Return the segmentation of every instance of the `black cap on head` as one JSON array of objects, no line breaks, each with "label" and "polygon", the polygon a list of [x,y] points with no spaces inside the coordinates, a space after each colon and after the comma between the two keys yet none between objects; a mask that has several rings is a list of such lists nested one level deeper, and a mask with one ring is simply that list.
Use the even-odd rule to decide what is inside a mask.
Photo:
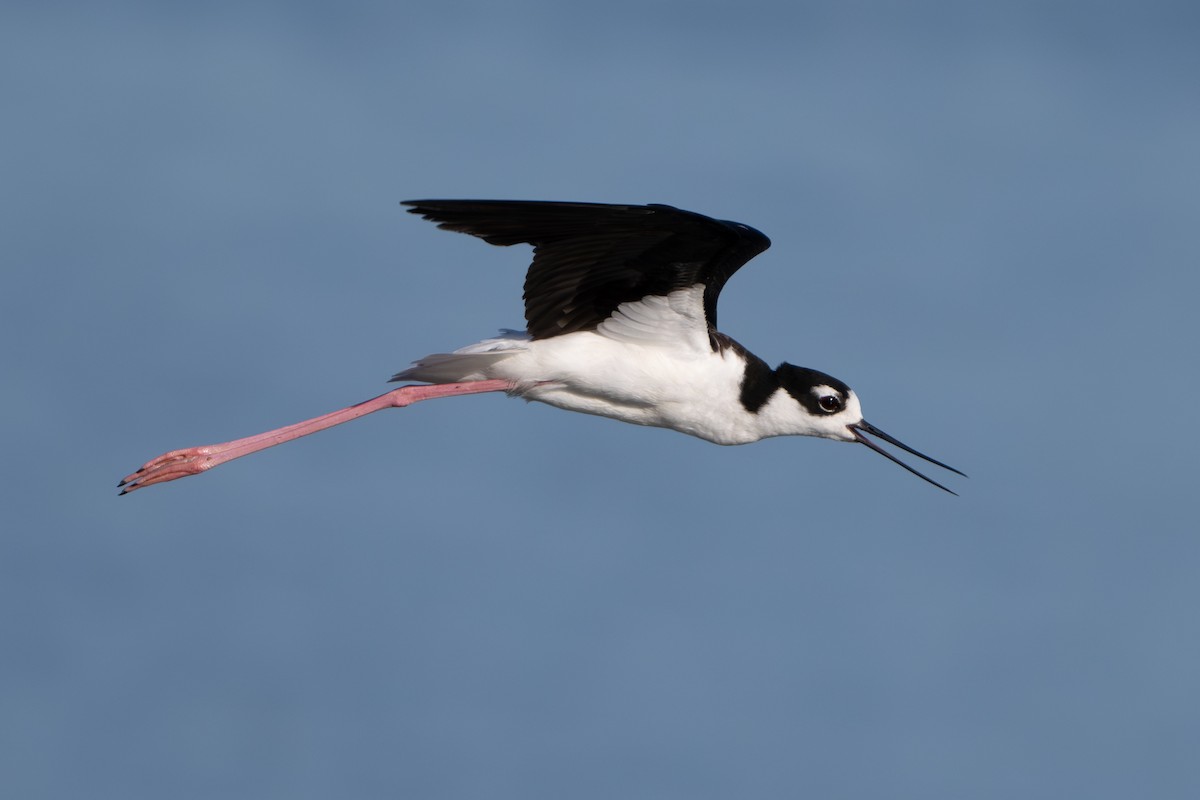
[{"label": "black cap on head", "polygon": [[820,386],[828,387],[838,394],[843,406],[851,391],[850,387],[840,380],[820,371],[789,364],[785,362],[776,369],[776,376],[781,386],[799,403],[812,414],[817,415],[828,413],[828,409],[823,409],[819,404],[819,397],[811,390]]}]

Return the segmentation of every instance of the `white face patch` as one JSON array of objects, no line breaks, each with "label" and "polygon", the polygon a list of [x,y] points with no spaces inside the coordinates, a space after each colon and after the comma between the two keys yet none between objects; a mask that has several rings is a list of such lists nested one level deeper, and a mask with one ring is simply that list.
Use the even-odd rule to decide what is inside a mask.
[{"label": "white face patch", "polygon": [[859,400],[856,394],[851,390],[845,400],[845,406],[839,417],[850,420],[849,424],[857,424],[863,420],[863,416]]},{"label": "white face patch", "polygon": [[813,388],[813,393],[819,404],[822,397],[836,397],[840,403],[840,408],[820,415],[811,420],[818,436],[846,441],[854,440],[854,434],[849,430],[849,426],[858,423],[863,419],[858,399],[853,391],[843,394],[831,387],[822,385]]}]

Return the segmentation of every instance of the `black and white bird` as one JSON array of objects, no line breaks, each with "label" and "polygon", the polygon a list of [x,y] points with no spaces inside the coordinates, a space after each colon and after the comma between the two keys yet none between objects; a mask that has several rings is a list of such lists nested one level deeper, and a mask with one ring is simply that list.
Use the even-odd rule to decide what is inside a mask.
[{"label": "black and white bird", "polygon": [[864,420],[858,397],[844,382],[816,370],[784,363],[774,368],[717,329],[717,300],[726,282],[739,268],[771,245],[767,237],[751,227],[667,206],[497,200],[423,200],[406,202],[410,212],[437,223],[440,228],[470,234],[495,245],[533,244],[534,254],[524,285],[526,331],[509,331],[451,352],[427,356],[392,379],[413,382],[368,401],[300,423],[231,442],[172,451],[152,460],[122,481],[123,493],[204,471],[227,461],[390,407],[402,407],[424,399],[496,391],[566,409],[643,425],[669,428],[722,445],[744,444],[775,436],[799,435],[862,443],[940,489],[952,491],[903,462],[866,437],[867,433],[947,470],[964,474],[911,448]]}]

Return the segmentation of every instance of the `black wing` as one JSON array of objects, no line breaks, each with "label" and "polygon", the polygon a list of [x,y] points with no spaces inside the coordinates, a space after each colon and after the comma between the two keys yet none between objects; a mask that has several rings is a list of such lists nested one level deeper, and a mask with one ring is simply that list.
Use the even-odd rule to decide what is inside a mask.
[{"label": "black wing", "polygon": [[771,245],[769,239],[759,231],[739,223],[718,220],[665,205],[620,205],[560,202],[474,200],[406,200],[410,212],[437,223],[440,228],[471,234],[495,245],[533,244],[534,256],[525,281],[524,294],[528,331],[535,340],[577,331],[594,329],[622,304],[703,284],[704,313],[711,333],[715,333],[717,297],[725,283],[742,265]]}]

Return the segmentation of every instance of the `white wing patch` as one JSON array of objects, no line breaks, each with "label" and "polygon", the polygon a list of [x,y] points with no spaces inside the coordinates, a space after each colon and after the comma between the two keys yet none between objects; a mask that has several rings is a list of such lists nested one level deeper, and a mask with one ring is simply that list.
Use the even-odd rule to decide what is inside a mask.
[{"label": "white wing patch", "polygon": [[664,296],[648,296],[636,301],[620,305],[611,316],[597,326],[597,332],[609,339],[646,345],[663,344],[677,348],[690,346],[700,352],[710,352],[708,328],[703,309],[704,286],[699,284]]}]

